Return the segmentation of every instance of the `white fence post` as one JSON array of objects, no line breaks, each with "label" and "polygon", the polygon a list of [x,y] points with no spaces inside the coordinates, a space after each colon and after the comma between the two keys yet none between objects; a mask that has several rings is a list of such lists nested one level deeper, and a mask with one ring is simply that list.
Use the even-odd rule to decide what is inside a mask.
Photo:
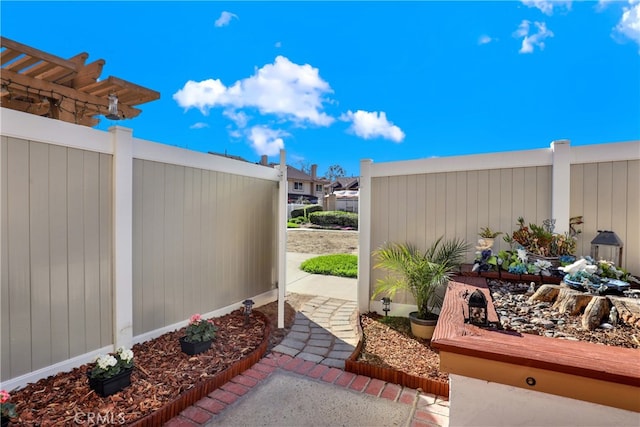
[{"label": "white fence post", "polygon": [[357,296],[358,308],[361,313],[369,312],[370,294],[370,256],[371,234],[371,170],[373,161],[369,159],[365,159],[360,161],[360,175],[358,208],[359,214],[359,222],[358,226],[359,234],[358,265],[358,285]]},{"label": "white fence post", "polygon": [[286,155],[285,150],[280,150],[280,171],[279,192],[278,215],[277,224],[278,222],[278,239],[279,243],[278,248],[278,328],[284,328],[284,319],[286,287],[286,263],[287,221],[288,217],[287,208],[288,197],[287,180],[287,176]]},{"label": "white fence post", "polygon": [[560,233],[564,233],[569,231],[570,208],[571,166],[571,149],[569,140],[559,140],[551,142],[551,149],[553,154],[552,159],[553,163],[552,168],[552,189],[551,212],[551,218],[555,220],[555,232]]},{"label": "white fence post", "polygon": [[133,146],[132,129],[116,126],[108,129],[112,136],[113,150],[113,244],[113,322],[114,348],[122,347],[131,348],[133,335],[133,310],[132,267],[133,229],[132,225],[133,207]]}]

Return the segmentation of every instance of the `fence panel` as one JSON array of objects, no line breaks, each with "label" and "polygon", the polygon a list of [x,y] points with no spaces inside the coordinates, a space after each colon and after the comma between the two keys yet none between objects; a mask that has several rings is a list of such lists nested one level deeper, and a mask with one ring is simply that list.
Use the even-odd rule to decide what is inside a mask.
[{"label": "fence panel", "polygon": [[254,298],[258,304],[274,300],[278,274],[278,259],[279,171],[265,167],[133,138],[130,128],[114,127],[108,133],[2,108],[2,134],[0,138],[0,215],[1,236],[0,277],[0,365],[3,388],[11,389],[91,361],[95,355],[113,350],[113,346],[144,341],[184,325],[193,312],[216,315],[232,311],[244,298]]},{"label": "fence panel", "polygon": [[[369,185],[365,176],[361,177],[365,191],[369,190],[370,206],[360,206],[371,211],[370,219],[360,228],[361,242],[371,242],[360,247],[360,257],[368,257],[371,267],[359,273],[359,286],[365,287],[358,296],[371,295],[377,281],[384,273],[374,269],[373,251],[385,242],[410,242],[424,249],[440,236],[463,239],[475,246],[481,227],[487,227],[510,235],[517,226],[517,219],[522,216],[526,223],[542,224],[545,219],[554,219],[568,232],[568,217],[583,215],[583,233],[578,236],[577,255],[589,255],[591,241],[600,229],[614,230],[625,243],[622,266],[637,275],[640,271],[640,142],[633,142],[574,147],[570,147],[568,141],[556,141],[550,149],[383,163],[377,164],[364,161],[362,165],[371,176]],[[501,239],[497,239],[493,250],[508,249],[508,245]],[[397,303],[413,303],[405,294],[396,298]],[[365,311],[369,306],[369,302],[359,298],[359,308]],[[467,253],[466,261],[471,263],[476,255],[473,249]],[[562,196],[553,207],[553,191]],[[570,200],[563,206],[567,194]],[[558,167],[554,176],[554,164]]]},{"label": "fence panel", "polygon": [[16,138],[2,137],[2,249],[2,337],[3,341],[2,379],[6,380],[94,350],[112,342],[111,305],[111,201],[111,155],[57,146]]},{"label": "fence panel", "polygon": [[275,229],[271,226],[276,220],[277,212],[272,209],[272,198],[276,195],[277,183],[272,181],[145,160],[134,159],[134,263],[134,335],[139,335],[184,320],[192,314],[212,311],[241,300],[270,290],[273,286],[271,266],[275,261],[275,253],[271,250]]}]

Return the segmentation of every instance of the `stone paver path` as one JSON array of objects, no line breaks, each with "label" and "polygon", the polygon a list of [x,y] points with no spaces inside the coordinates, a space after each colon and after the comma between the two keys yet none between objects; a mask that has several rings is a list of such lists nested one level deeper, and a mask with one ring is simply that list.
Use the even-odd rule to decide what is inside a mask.
[{"label": "stone paver path", "polygon": [[318,296],[307,302],[297,314],[291,331],[281,343],[275,347],[273,351],[327,366],[344,369],[346,359],[352,354],[359,339],[356,332],[356,303],[352,301],[347,301]]}]

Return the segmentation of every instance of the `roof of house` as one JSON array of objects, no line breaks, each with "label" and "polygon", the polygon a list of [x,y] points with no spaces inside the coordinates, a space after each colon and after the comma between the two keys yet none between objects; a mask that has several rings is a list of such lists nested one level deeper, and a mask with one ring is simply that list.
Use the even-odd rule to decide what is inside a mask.
[{"label": "roof of house", "polygon": [[359,177],[340,177],[330,184],[332,188],[336,188],[349,189],[355,186],[358,187],[359,185]]}]

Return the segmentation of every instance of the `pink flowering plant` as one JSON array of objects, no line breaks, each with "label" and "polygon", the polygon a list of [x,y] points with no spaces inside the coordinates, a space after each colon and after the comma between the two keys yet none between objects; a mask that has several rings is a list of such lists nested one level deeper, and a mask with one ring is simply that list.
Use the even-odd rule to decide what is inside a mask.
[{"label": "pink flowering plant", "polygon": [[17,416],[15,409],[15,404],[9,403],[10,394],[5,390],[0,390],[0,413],[3,417],[12,418]]},{"label": "pink flowering plant", "polygon": [[197,342],[202,342],[212,340],[215,338],[217,328],[214,324],[212,319],[203,319],[200,314],[193,314],[189,320],[189,324],[186,329],[186,333],[185,340],[192,343]]},{"label": "pink flowering plant", "polygon": [[96,379],[105,379],[110,378],[118,374],[127,369],[133,368],[134,364],[133,360],[134,356],[132,350],[121,347],[116,350],[116,352],[105,355],[101,355],[97,357],[95,365],[90,371],[89,376]]}]

